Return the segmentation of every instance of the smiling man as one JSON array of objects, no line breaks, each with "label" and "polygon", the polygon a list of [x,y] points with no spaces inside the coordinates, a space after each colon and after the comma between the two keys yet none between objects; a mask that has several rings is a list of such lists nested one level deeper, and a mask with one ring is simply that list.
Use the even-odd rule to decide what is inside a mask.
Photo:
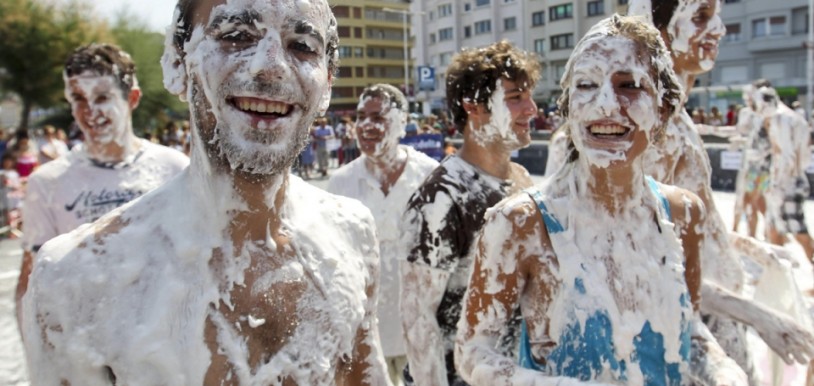
[{"label": "smiling man", "polygon": [[376,221],[381,254],[381,282],[378,312],[380,337],[391,380],[395,384],[401,384],[401,374],[406,362],[406,358],[399,307],[399,256],[403,256],[398,244],[402,232],[400,220],[409,198],[432,170],[438,166],[438,162],[409,146],[399,145],[400,138],[404,136],[407,117],[407,102],[403,94],[396,87],[386,84],[377,84],[363,89],[357,109],[356,136],[362,156],[337,170],[329,182],[327,191],[359,200],[371,210]]},{"label": "smiling man", "polygon": [[42,166],[29,177],[23,213],[25,228],[23,239],[24,256],[17,288],[17,308],[19,313],[19,302],[26,290],[34,254],[46,241],[86,223],[94,221],[106,213],[161,185],[186,167],[190,161],[182,153],[135,137],[132,125],[132,112],[138,105],[141,96],[136,77],[135,66],[130,56],[115,46],[104,44],[93,44],[78,49],[71,54],[64,67],[65,95],[71,106],[73,116],[84,135],[85,141],[65,157],[61,157]]},{"label": "smiling man", "polygon": [[375,316],[378,273],[378,245],[370,212],[357,201],[330,195],[289,174],[289,168],[307,142],[309,124],[327,108],[337,59],[337,23],[326,1],[270,0],[180,0],[162,60],[166,88],[190,102],[193,147],[190,167],[175,180],[88,226],[51,241],[41,249],[23,305],[27,354],[33,384],[246,385],[388,385]]},{"label": "smiling man", "polygon": [[[456,155],[448,157],[431,174],[411,198],[403,218],[404,240],[407,259],[402,262],[402,287],[401,308],[409,361],[409,375],[417,385],[456,385],[462,382],[454,370],[453,349],[456,327],[461,311],[461,303],[472,266],[469,250],[473,240],[483,224],[485,211],[508,195],[533,185],[528,172],[521,166],[510,161],[511,153],[530,144],[530,121],[538,110],[531,96],[540,72],[537,59],[504,41],[485,48],[464,50],[454,58],[447,71],[447,103],[458,131],[463,132],[464,144]],[[513,357],[515,347],[514,330],[509,329],[501,344],[506,354]]]}]

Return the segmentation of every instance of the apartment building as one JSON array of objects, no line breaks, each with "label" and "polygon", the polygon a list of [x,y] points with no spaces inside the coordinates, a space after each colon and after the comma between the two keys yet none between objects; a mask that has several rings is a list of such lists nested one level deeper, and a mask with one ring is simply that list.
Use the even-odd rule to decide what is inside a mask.
[{"label": "apartment building", "polygon": [[526,50],[537,54],[543,66],[543,77],[534,92],[534,97],[539,105],[553,106],[560,91],[558,83],[574,45],[595,23],[615,12],[626,13],[627,0],[415,0],[411,5],[415,47],[412,56],[417,66],[432,66],[435,70],[435,91],[418,91],[417,100],[424,102],[425,110],[444,110],[445,81],[444,73],[453,55],[462,47],[482,47],[499,40],[505,39]]},{"label": "apartment building", "polygon": [[[366,86],[378,83],[387,83],[402,88],[405,83],[405,17],[407,17],[406,27],[410,27],[409,2],[405,0],[329,0],[330,4],[338,22],[340,65],[337,78],[332,89],[332,99],[329,111],[335,116],[350,115],[355,113],[359,95]],[[415,78],[412,62],[409,58],[409,52],[412,47],[412,40],[408,38],[406,42],[407,48],[407,74]]]},{"label": "apartment building", "polygon": [[756,0],[724,0],[721,15],[728,32],[722,40],[716,66],[711,73],[699,78],[692,93],[694,97],[690,102],[703,106],[713,105],[723,108],[730,103],[742,103],[741,96],[742,86],[759,78],[769,79],[786,102],[805,99],[807,88],[807,54],[806,43],[810,26],[808,0],[788,0],[778,1]]}]

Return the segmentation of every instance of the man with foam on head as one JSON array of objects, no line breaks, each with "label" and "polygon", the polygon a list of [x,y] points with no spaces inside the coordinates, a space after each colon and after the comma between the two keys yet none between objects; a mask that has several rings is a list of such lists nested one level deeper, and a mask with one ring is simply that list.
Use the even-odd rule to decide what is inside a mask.
[{"label": "man with foam on head", "polygon": [[[435,385],[458,384],[462,382],[454,369],[453,346],[463,298],[472,263],[469,253],[472,242],[482,225],[485,211],[510,194],[532,185],[528,172],[521,166],[510,161],[511,153],[530,144],[530,121],[538,111],[531,95],[540,74],[539,64],[533,56],[503,41],[484,48],[464,50],[455,56],[447,71],[447,105],[452,113],[454,123],[464,136],[464,144],[457,154],[447,158],[431,174],[411,198],[403,218],[405,231],[403,238],[407,261],[402,262],[402,286],[401,309],[409,362],[409,373],[417,385]],[[501,350],[512,356],[516,345],[511,335],[517,331],[509,328],[502,342]]]},{"label": "man with foam on head", "polygon": [[307,142],[309,124],[328,107],[338,41],[335,18],[325,0],[179,0],[162,61],[166,88],[189,101],[194,142],[190,166],[178,178],[92,224],[47,243],[41,250],[28,293],[23,300],[24,335],[33,384],[224,385],[333,385],[389,385],[379,342],[375,312],[378,274],[378,245],[370,212],[357,201],[330,195],[289,174],[289,168]]},{"label": "man with foam on head", "polygon": [[73,116],[85,138],[84,143],[65,156],[56,159],[42,166],[29,177],[23,213],[25,232],[22,240],[24,253],[17,293],[17,306],[19,314],[19,302],[26,290],[34,255],[45,242],[89,222],[159,186],[176,175],[188,165],[189,159],[181,153],[136,137],[133,131],[132,114],[142,96],[136,78],[136,69],[130,55],[115,46],[107,44],[93,44],[76,49],[68,58],[64,68],[65,96],[71,106]]},{"label": "man with foam on head", "polygon": [[356,138],[362,156],[339,169],[332,175],[328,187],[329,192],[359,200],[371,210],[376,221],[381,257],[380,285],[378,312],[380,337],[391,380],[395,384],[401,384],[402,371],[407,361],[401,325],[401,314],[399,310],[399,258],[404,255],[399,249],[398,241],[402,232],[400,219],[410,197],[433,169],[438,166],[438,162],[409,146],[399,145],[399,139],[403,137],[407,116],[407,102],[401,91],[389,84],[377,84],[365,88],[361,95],[357,109]]}]

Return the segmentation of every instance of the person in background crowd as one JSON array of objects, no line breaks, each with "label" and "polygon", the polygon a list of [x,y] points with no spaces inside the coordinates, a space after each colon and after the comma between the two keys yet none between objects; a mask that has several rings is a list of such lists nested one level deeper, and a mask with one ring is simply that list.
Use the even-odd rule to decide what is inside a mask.
[{"label": "person in background crowd", "polygon": [[738,113],[735,105],[734,104],[730,104],[727,109],[726,118],[726,125],[729,126],[733,126],[737,124]]},{"label": "person in background crowd", "polygon": [[322,176],[327,176],[331,158],[331,153],[329,149],[329,140],[335,138],[335,133],[333,127],[329,125],[327,118],[322,117],[317,120],[317,126],[313,129],[312,133],[316,147],[316,157],[317,165]]},{"label": "person in background crowd", "polygon": [[42,165],[59,157],[66,155],[69,150],[67,145],[65,142],[58,138],[57,131],[55,127],[51,125],[45,125],[43,128],[43,137],[39,147],[39,164]]},{"label": "person in background crowd", "polygon": [[538,111],[537,116],[533,119],[534,127],[536,131],[551,131],[551,127],[547,118],[547,113],[546,115],[545,109],[541,108]]},{"label": "person in background crowd", "polygon": [[28,132],[19,130],[15,136],[15,144],[13,145],[12,152],[16,159],[16,169],[21,178],[27,178],[35,169],[38,165],[39,153],[35,145],[30,140]]},{"label": "person in background crowd", "polygon": [[724,122],[724,118],[717,107],[716,106],[712,106],[710,110],[710,114],[707,121],[707,124],[711,126],[722,126]]}]

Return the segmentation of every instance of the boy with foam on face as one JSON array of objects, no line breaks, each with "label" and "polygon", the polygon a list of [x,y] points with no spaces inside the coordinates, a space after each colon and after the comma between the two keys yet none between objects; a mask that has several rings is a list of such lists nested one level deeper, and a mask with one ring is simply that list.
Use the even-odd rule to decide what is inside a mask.
[{"label": "boy with foam on face", "polygon": [[115,46],[107,44],[93,44],[76,49],[68,58],[64,68],[65,96],[71,106],[73,116],[85,138],[84,143],[65,156],[44,164],[29,177],[22,218],[26,225],[23,240],[24,255],[17,290],[17,306],[19,314],[19,302],[26,290],[34,255],[43,244],[53,238],[99,218],[106,213],[161,185],[182,171],[189,164],[189,159],[181,153],[136,137],[132,125],[132,113],[138,105],[141,95],[136,76],[136,69],[130,55]]},{"label": "boy with foam on face", "polygon": [[378,245],[370,212],[357,201],[328,194],[289,174],[290,166],[307,142],[309,124],[327,108],[337,61],[337,23],[326,1],[278,0],[179,0],[162,61],[167,89],[189,101],[193,143],[191,164],[178,178],[92,224],[48,242],[41,250],[23,306],[24,335],[33,384],[222,385],[389,385],[380,346],[375,315],[378,271]]},{"label": "boy with foam on face", "polygon": [[377,84],[364,88],[357,108],[356,139],[362,156],[335,171],[329,182],[328,192],[357,199],[371,210],[376,221],[377,235],[380,243],[381,259],[379,302],[378,309],[379,329],[384,355],[387,362],[391,380],[395,384],[401,384],[402,371],[407,362],[401,325],[401,314],[399,310],[399,293],[400,289],[399,258],[404,255],[399,249],[398,241],[402,232],[400,219],[406,208],[408,200],[430,172],[438,166],[438,162],[409,146],[399,145],[400,138],[404,136],[407,113],[407,102],[401,91],[389,84]]},{"label": "boy with foam on face", "polygon": [[[402,286],[401,309],[409,362],[409,373],[417,385],[456,385],[462,382],[454,369],[453,344],[463,296],[472,264],[469,252],[473,239],[483,223],[483,213],[506,196],[532,185],[527,170],[510,160],[511,153],[530,144],[530,121],[538,110],[531,96],[540,72],[537,58],[503,41],[484,48],[463,50],[453,60],[447,71],[447,103],[457,129],[464,134],[464,144],[456,154],[447,158],[431,174],[411,198],[404,216],[404,249],[407,254],[407,261],[402,262]],[[514,330],[508,329],[502,349],[511,353],[515,350]]]}]

